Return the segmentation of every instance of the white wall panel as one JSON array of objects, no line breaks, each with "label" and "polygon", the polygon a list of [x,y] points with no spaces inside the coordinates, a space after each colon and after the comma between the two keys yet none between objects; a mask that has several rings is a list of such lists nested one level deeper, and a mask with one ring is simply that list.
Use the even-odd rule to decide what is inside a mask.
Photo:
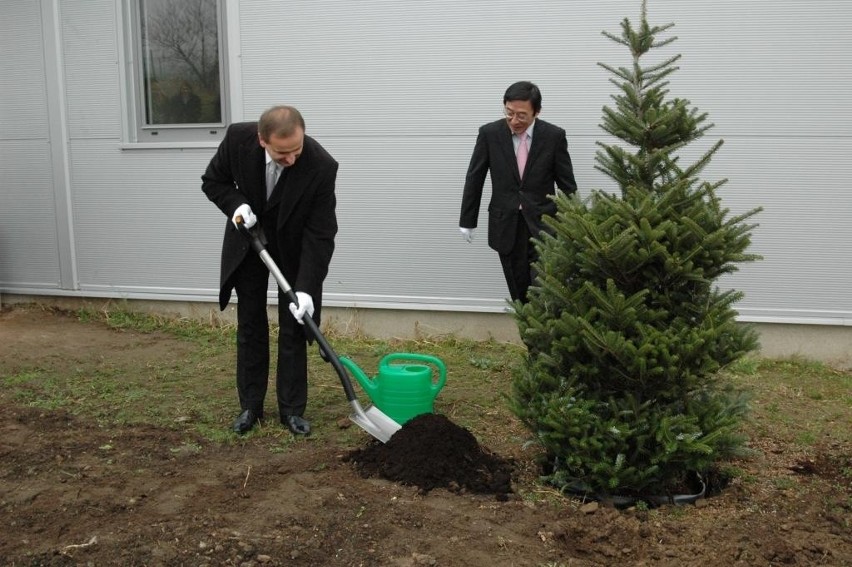
[{"label": "white wall panel", "polygon": [[[391,295],[404,302],[436,303],[436,298],[456,299],[461,297],[476,301],[499,298],[504,285],[496,255],[486,247],[484,232],[470,245],[463,243],[458,231],[458,209],[460,201],[459,175],[463,178],[467,163],[468,140],[457,138],[446,140],[428,138],[400,141],[391,137],[362,139],[333,138],[326,145],[342,164],[338,177],[339,224],[340,228],[335,255],[326,290],[330,294],[350,295],[361,300]],[[424,164],[424,156],[446,155],[442,162],[427,158],[428,164]],[[387,160],[387,148],[395,148],[393,160]],[[429,174],[411,175],[413,171],[423,172],[425,166]]]},{"label": "white wall panel", "polygon": [[72,146],[75,174],[74,211],[80,285],[82,290],[109,291],[145,291],[149,293],[214,293],[218,286],[218,266],[224,217],[207,199],[200,188],[200,178],[214,150],[145,150],[122,152],[110,141],[75,141]]},{"label": "white wall panel", "polygon": [[729,185],[721,191],[724,203],[736,214],[761,205],[765,209],[752,219],[760,225],[754,230],[752,252],[765,256],[762,261],[744,265],[739,272],[720,283],[743,291],[747,294],[741,306],[743,315],[783,317],[786,312],[808,317],[824,316],[830,312],[852,322],[852,194],[849,181],[852,177],[852,138],[772,138],[757,139],[731,138],[717,156],[709,173],[730,178]]},{"label": "white wall panel", "polygon": [[0,140],[47,139],[47,124],[44,57],[42,41],[41,12],[39,2],[8,2],[0,2],[0,126]]},{"label": "white wall panel", "polygon": [[[594,3],[586,2],[565,2],[541,2],[532,10],[520,10],[513,2],[435,0],[428,2],[400,2],[374,0],[357,2],[241,2],[241,21],[246,32],[242,37],[245,116],[254,116],[273,102],[286,101],[301,107],[310,119],[310,127],[317,135],[354,136],[386,135],[425,136],[452,134],[470,135],[472,129],[501,115],[502,93],[509,84],[523,78],[537,81],[544,93],[546,115],[561,124],[570,109],[572,117],[598,116],[603,97],[587,97],[589,85],[575,79],[595,76],[602,91],[608,87],[596,65],[596,59],[579,56],[592,45],[599,53],[615,51],[600,35],[601,29],[586,17]],[[619,17],[607,22],[617,25]]]},{"label": "white wall panel", "polygon": [[847,94],[852,83],[852,39],[848,32],[852,19],[852,6],[844,0],[825,0],[814,2],[786,0],[777,2],[728,0],[709,3],[658,1],[649,1],[652,18],[677,22],[673,32],[680,38],[671,48],[682,54],[681,69],[672,80],[673,94],[689,99],[710,113],[711,120],[724,129],[726,135],[755,137],[770,136],[849,136],[852,131],[852,115],[849,111]]},{"label": "white wall panel", "polygon": [[121,134],[121,94],[119,82],[116,18],[116,0],[88,0],[84,2],[61,2],[61,28],[63,44],[69,134],[70,138],[109,138],[119,141]]},{"label": "white wall panel", "polygon": [[0,286],[16,286],[54,289],[59,287],[59,265],[52,174],[50,163],[50,146],[43,140],[0,141]]},{"label": "white wall panel", "polygon": [[0,286],[14,285],[39,289],[53,289],[60,285],[53,179],[49,138],[44,54],[40,3],[30,2],[0,2]]}]

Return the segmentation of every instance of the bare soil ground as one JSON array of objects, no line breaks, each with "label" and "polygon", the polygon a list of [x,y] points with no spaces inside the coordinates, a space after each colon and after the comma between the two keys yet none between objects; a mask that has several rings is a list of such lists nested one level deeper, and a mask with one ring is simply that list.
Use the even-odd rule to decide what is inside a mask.
[{"label": "bare soil ground", "polygon": [[[428,489],[363,474],[350,456],[370,451],[370,436],[316,436],[291,443],[285,451],[273,451],[264,437],[215,443],[178,427],[100,425],[72,414],[73,400],[65,409],[34,408],[11,396],[5,386],[0,399],[0,563],[6,565],[212,565],[436,566],[643,565],[692,566],[719,565],[852,565],[850,453],[846,444],[825,445],[808,453],[766,437],[752,439],[755,457],[735,464],[742,472],[722,491],[693,505],[621,510],[563,497],[537,484],[533,456],[489,431],[474,431],[484,448],[499,448],[501,458],[512,463],[511,494],[476,493],[461,486]],[[27,368],[46,365],[71,375],[85,358],[104,359],[115,365],[180,364],[186,349],[170,334],[119,331],[57,312],[7,309],[0,312],[0,380],[17,375]],[[224,429],[234,416],[222,415]],[[274,420],[263,427],[282,427]]]}]

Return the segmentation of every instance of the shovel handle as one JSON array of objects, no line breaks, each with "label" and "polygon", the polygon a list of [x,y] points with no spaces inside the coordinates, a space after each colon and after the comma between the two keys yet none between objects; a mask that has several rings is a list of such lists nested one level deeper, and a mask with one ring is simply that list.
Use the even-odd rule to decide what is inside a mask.
[{"label": "shovel handle", "polygon": [[254,249],[258,254],[262,256],[262,252],[265,251],[264,242],[257,233],[256,227],[251,229],[246,226],[242,215],[237,215],[234,220],[240,233],[247,238]]}]

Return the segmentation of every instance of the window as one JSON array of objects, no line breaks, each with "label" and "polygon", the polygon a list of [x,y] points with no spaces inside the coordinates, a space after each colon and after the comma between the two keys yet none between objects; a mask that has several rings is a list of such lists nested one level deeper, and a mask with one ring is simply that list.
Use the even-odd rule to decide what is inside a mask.
[{"label": "window", "polygon": [[227,94],[224,68],[225,54],[223,36],[223,0],[131,0],[130,7],[135,66],[133,107],[135,116],[137,142],[201,141],[222,139],[227,121]]}]

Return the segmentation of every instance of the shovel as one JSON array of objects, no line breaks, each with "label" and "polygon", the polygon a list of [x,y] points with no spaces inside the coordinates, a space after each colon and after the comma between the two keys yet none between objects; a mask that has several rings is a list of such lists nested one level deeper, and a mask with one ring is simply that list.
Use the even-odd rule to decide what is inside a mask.
[{"label": "shovel", "polygon": [[[329,344],[319,329],[313,318],[306,314],[301,320],[319,344],[323,358],[331,363],[339,377],[347,398],[353,411],[350,417],[352,421],[382,443],[386,443],[397,430],[402,426],[373,405],[364,410],[358,401],[350,379],[337,354]],[[279,287],[286,295],[290,302],[298,305],[298,300],[291,287],[269,254],[259,236],[245,226],[242,218],[237,216],[236,221],[241,233],[248,238],[252,246],[275,279]]]}]

